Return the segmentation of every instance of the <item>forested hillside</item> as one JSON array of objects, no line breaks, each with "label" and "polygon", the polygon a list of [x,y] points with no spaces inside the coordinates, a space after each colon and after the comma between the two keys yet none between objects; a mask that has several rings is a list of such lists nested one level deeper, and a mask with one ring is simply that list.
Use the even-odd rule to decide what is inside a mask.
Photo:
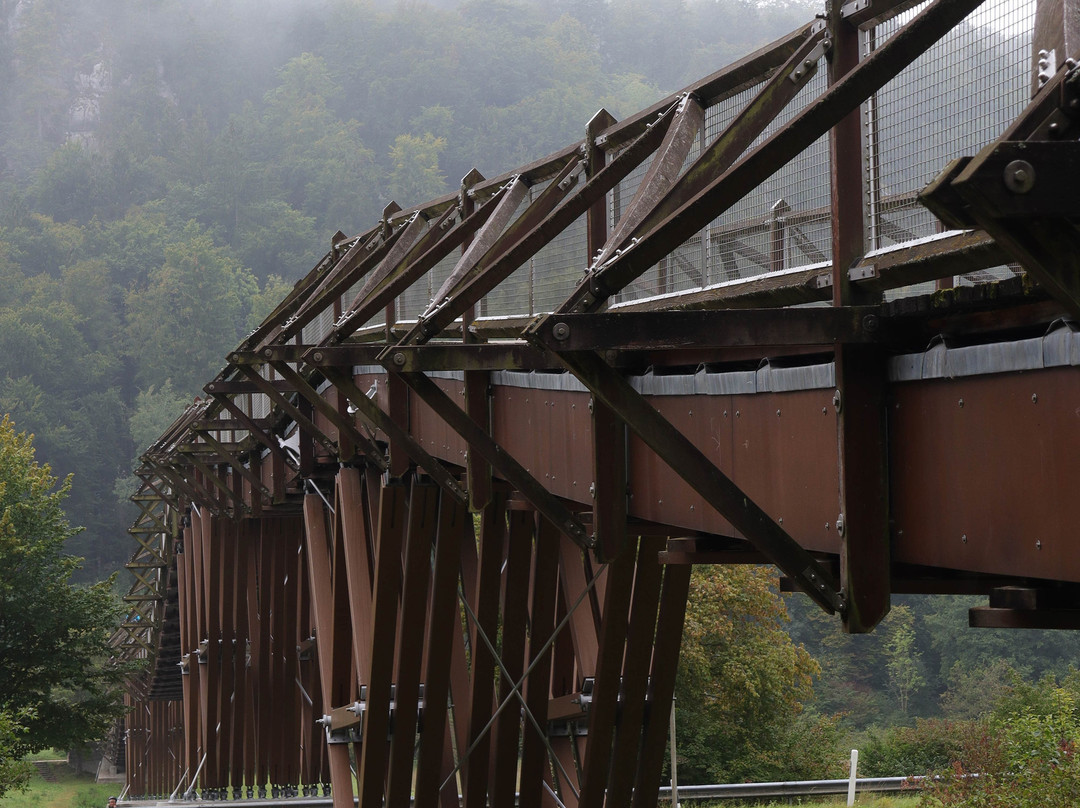
[{"label": "forested hillside", "polygon": [[[86,528],[69,549],[88,559],[84,575],[98,581],[129,557],[134,460],[220,367],[224,357],[322,255],[336,230],[351,234],[371,226],[390,200],[406,206],[453,189],[472,167],[491,177],[582,137],[585,124],[601,106],[621,118],[811,19],[819,4],[754,4],[737,0],[498,0],[378,3],[355,0],[0,0],[0,413],[10,413],[18,429],[33,432],[39,459],[74,479],[67,507],[70,522]],[[967,631],[965,603],[947,597],[904,600],[879,632],[867,637],[844,637],[832,621],[795,597],[793,635],[821,661],[817,710],[846,713],[853,726],[945,712],[961,717],[1009,682],[1002,660],[1030,677],[1063,670],[1080,649],[1076,636]],[[816,666],[800,655],[791,661],[801,697]],[[784,693],[783,709],[796,710],[792,693]],[[695,676],[714,673],[704,662]]]},{"label": "forested hillside", "polygon": [[490,177],[580,138],[586,121],[602,106],[621,117],[798,25],[813,13],[806,6],[757,8],[738,0],[577,2],[370,3],[351,0],[182,0],[1,0],[0,5],[0,338],[0,411],[11,413],[19,429],[33,431],[40,458],[61,475],[76,474],[68,508],[73,522],[87,528],[72,544],[95,579],[118,567],[128,556],[130,474],[134,459],[219,368],[223,357],[328,247],[331,234],[371,227],[388,201],[411,205],[451,189],[474,166]]}]

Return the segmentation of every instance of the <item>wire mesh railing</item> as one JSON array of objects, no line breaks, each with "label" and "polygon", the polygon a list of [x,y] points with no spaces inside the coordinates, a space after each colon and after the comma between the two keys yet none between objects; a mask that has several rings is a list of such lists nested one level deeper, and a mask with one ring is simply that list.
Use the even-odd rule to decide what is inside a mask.
[{"label": "wire mesh railing", "polygon": [[[916,195],[952,158],[976,152],[999,135],[1025,106],[1030,94],[1029,66],[1035,2],[1031,0],[989,0],[862,105],[865,245],[868,251],[922,239],[942,231],[939,221],[916,201]],[[820,138],[696,234],[678,246],[611,300],[617,303],[686,292],[774,272],[816,266],[832,260],[828,138]],[[583,216],[486,297],[479,314],[490,317],[532,315],[549,312],[563,301],[588,266],[587,232]],[[718,137],[764,86],[760,82],[707,107],[703,130],[687,158],[687,164]],[[775,133],[823,92],[828,79],[822,62],[816,75],[768,126],[750,149]],[[608,227],[616,227],[650,167],[647,159],[607,194]],[[918,6],[861,32],[861,51],[864,59],[921,10]],[[1004,277],[1014,270],[1002,267],[955,279],[961,284]],[[920,286],[891,292],[892,296],[925,291]],[[415,307],[402,306],[402,318]]]}]

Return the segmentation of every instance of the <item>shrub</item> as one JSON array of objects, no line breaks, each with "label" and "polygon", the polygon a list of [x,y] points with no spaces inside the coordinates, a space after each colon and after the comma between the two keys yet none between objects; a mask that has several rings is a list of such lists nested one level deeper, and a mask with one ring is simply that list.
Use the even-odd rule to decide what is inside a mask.
[{"label": "shrub", "polygon": [[947,774],[927,787],[920,804],[937,808],[1072,808],[1080,803],[1080,718],[1077,714],[1077,699],[1071,691],[1061,687],[1052,687],[1044,680],[1039,693],[1024,693],[1019,711],[1009,715],[999,711],[993,719],[977,723],[963,740],[961,757]]},{"label": "shrub", "polygon": [[913,727],[892,727],[882,731],[871,730],[860,756],[860,770],[867,777],[910,776],[937,773],[949,769],[952,764],[962,758],[962,738],[969,722],[960,722],[941,719],[917,719]]}]

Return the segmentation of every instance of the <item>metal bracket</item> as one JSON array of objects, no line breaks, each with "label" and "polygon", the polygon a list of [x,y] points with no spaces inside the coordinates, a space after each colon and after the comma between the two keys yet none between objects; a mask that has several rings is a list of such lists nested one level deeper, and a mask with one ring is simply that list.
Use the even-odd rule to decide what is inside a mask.
[{"label": "metal bracket", "polygon": [[831,40],[826,36],[819,41],[806,57],[792,72],[789,76],[790,80],[795,83],[802,81],[807,74],[816,70],[817,63],[825,54],[831,50],[832,44]]}]

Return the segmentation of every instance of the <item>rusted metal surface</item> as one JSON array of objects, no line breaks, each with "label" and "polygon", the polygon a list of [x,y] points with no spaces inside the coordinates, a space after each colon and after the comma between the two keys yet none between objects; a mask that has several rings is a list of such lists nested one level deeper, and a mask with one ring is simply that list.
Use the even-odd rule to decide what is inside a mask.
[{"label": "rusted metal surface", "polygon": [[894,557],[898,561],[987,573],[1080,581],[1070,546],[1064,539],[1078,515],[1076,498],[1072,495],[1080,446],[1080,377],[1073,368],[1028,374],[920,382],[894,386],[889,407],[891,456],[894,478]]}]

